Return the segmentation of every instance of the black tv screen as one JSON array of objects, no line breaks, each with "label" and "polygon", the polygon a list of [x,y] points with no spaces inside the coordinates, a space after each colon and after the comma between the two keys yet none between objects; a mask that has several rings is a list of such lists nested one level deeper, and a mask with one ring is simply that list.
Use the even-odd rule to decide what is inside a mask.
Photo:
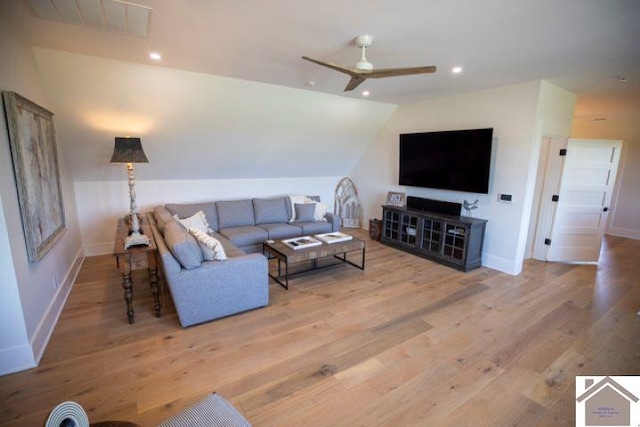
[{"label": "black tv screen", "polygon": [[488,128],[480,129],[403,134],[400,135],[399,178],[399,185],[488,194],[489,189],[489,181],[493,128]]}]

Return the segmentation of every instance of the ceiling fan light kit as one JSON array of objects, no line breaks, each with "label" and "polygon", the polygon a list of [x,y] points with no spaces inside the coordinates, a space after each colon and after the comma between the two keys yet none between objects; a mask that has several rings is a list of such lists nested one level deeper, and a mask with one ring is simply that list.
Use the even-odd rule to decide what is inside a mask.
[{"label": "ceiling fan light kit", "polygon": [[345,91],[350,91],[354,89],[369,78],[377,78],[412,75],[436,73],[436,66],[381,69],[374,70],[373,64],[366,59],[366,48],[372,45],[373,40],[373,36],[369,35],[362,35],[354,38],[354,43],[361,48],[361,57],[354,67],[344,66],[304,56],[301,58],[317,64],[349,75],[351,78],[344,90]]}]

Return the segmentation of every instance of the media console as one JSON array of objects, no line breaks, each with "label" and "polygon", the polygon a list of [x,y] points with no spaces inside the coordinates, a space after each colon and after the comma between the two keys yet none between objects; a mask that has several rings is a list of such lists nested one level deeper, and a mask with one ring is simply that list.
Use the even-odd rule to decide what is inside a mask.
[{"label": "media console", "polygon": [[481,256],[485,229],[487,221],[482,219],[451,215],[415,209],[384,205],[383,210],[383,221],[381,242],[388,245],[466,272],[481,266]]}]

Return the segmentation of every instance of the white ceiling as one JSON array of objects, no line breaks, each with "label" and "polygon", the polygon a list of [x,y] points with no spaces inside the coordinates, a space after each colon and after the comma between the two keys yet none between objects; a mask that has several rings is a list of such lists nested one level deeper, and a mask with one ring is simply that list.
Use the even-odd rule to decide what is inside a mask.
[{"label": "white ceiling", "polygon": [[[439,68],[436,74],[368,80],[355,91],[343,94],[350,97],[361,97],[361,90],[370,90],[370,100],[400,104],[446,95],[534,80],[545,79],[576,93],[600,93],[621,99],[640,96],[640,0],[395,0],[269,0],[135,0],[139,4],[152,9],[146,38],[38,18],[25,0],[2,0],[0,11],[32,45],[95,56],[148,64],[153,62],[147,57],[150,51],[160,52],[164,58],[156,64],[162,66],[341,95],[349,76],[301,60],[302,55],[347,65],[355,64],[360,52],[351,40],[359,34],[372,34],[375,38],[373,46],[367,50],[367,58],[379,68],[434,65]],[[451,68],[457,65],[464,67],[461,75],[452,75]]]}]

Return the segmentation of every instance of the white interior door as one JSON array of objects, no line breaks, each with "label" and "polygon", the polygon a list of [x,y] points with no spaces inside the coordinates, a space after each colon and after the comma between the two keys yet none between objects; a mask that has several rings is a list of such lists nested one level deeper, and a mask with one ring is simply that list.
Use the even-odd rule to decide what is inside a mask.
[{"label": "white interior door", "polygon": [[546,260],[565,262],[598,262],[608,212],[619,163],[622,141],[604,140],[569,139],[560,183],[559,198],[552,223],[551,234]]}]

